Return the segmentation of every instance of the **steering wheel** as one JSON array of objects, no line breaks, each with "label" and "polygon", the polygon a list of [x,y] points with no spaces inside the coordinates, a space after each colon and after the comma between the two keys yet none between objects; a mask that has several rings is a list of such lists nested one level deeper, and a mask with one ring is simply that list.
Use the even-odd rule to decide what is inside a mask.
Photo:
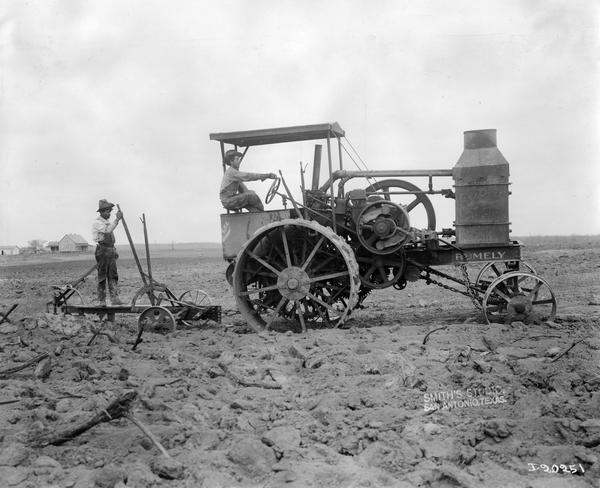
[{"label": "steering wheel", "polygon": [[276,178],[272,183],[269,189],[265,198],[265,203],[270,203],[276,195],[280,185],[280,178]]}]

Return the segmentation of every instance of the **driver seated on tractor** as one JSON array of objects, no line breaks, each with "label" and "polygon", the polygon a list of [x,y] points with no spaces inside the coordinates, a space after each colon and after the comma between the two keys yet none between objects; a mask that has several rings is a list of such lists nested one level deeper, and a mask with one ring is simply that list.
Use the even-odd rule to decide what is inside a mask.
[{"label": "driver seated on tractor", "polygon": [[224,208],[228,210],[240,210],[245,208],[251,212],[257,212],[264,211],[264,207],[260,198],[255,192],[248,189],[243,182],[250,181],[263,181],[268,178],[273,179],[277,178],[276,174],[272,173],[257,173],[243,172],[239,170],[243,155],[239,152],[234,150],[228,150],[224,156],[224,163],[228,166],[223,176],[220,189],[220,199]]}]

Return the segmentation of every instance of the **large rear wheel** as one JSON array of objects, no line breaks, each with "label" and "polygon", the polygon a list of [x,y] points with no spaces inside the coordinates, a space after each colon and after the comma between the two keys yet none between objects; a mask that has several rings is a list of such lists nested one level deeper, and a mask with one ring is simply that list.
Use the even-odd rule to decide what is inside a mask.
[{"label": "large rear wheel", "polygon": [[233,275],[233,290],[238,308],[249,325],[257,331],[268,329],[305,331],[309,327],[338,327],[343,323],[357,303],[360,284],[358,266],[351,248],[329,228],[312,221],[296,219],[288,219],[264,226],[244,245],[238,255]]}]

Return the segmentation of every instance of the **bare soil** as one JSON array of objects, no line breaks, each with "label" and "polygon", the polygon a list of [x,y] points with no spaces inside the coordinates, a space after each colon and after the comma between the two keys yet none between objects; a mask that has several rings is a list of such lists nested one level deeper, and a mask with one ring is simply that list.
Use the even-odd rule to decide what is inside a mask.
[{"label": "bare soil", "polygon": [[[153,253],[152,274],[177,294],[197,287],[208,292],[223,312],[222,322],[185,326],[170,334],[144,333],[143,342],[132,351],[138,320],[134,314],[118,314],[114,323],[100,321],[97,317],[46,313],[46,304],[52,297],[52,286],[71,282],[93,265],[93,255],[6,257],[0,263],[0,313],[18,305],[0,329],[1,371],[16,367],[46,352],[50,359],[0,378],[0,485],[20,487],[399,487],[599,487],[600,467],[600,238],[526,238],[525,257],[552,286],[559,305],[556,320],[541,324],[485,325],[469,298],[423,282],[410,283],[402,292],[392,289],[373,292],[342,329],[309,330],[307,334],[251,332],[236,311],[218,248]],[[114,397],[131,390],[138,392],[131,411],[163,445],[171,459],[166,458],[132,421],[124,418],[104,422],[59,445],[43,445],[42,440],[102,414]],[[135,262],[126,251],[119,260],[122,298],[130,300],[141,285]],[[95,282],[92,274],[79,289],[87,302],[94,297]],[[92,330],[109,331],[89,344]]]}]

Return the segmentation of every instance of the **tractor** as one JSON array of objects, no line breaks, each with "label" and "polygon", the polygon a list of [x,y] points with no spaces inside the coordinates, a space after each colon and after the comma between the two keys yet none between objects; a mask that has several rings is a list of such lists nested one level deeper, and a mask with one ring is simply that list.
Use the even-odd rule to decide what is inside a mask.
[{"label": "tractor", "polygon": [[[282,200],[282,209],[259,212],[226,211],[221,216],[223,258],[229,263],[226,273],[239,311],[252,329],[301,330],[312,328],[341,326],[371,292],[392,287],[401,291],[411,282],[422,280],[469,297],[487,322],[536,322],[552,320],[556,312],[556,299],[549,285],[521,256],[521,243],[510,239],[508,208],[509,190],[509,164],[496,146],[496,129],[464,131],[464,150],[452,168],[425,170],[376,170],[344,168],[343,153],[351,155],[344,130],[335,122],[321,124],[209,134],[210,140],[219,141],[222,162],[227,149],[243,150],[243,157],[251,147],[303,141],[315,141],[311,181],[308,186],[301,164],[301,198],[294,197],[281,171],[266,195],[265,202],[269,203],[278,195]],[[452,228],[437,229],[432,194],[454,200],[455,220]],[[326,181],[320,181],[323,144],[326,150]],[[483,264],[475,279],[470,279],[467,264]],[[458,278],[439,269],[454,264],[460,272]],[[411,225],[413,215],[424,215],[419,229]],[[420,179],[427,181],[423,189],[410,180]]]}]

